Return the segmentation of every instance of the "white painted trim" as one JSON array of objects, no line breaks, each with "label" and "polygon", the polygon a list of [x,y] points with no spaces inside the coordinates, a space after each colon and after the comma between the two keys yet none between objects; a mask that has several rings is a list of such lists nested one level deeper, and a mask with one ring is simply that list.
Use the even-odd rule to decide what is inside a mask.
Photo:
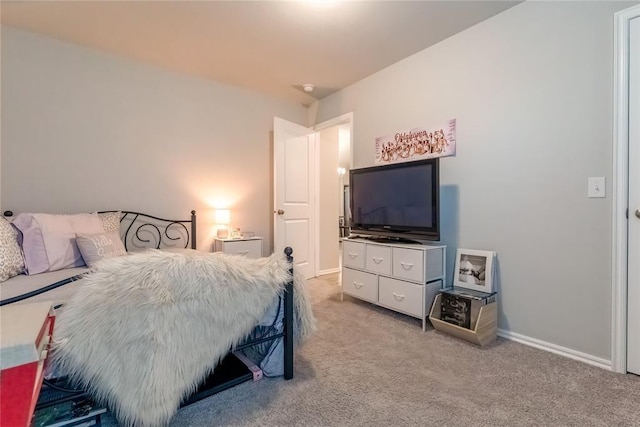
[{"label": "white painted trim", "polygon": [[316,131],[322,130],[331,127],[346,124],[350,124],[350,168],[353,168],[353,158],[354,136],[354,112],[349,112],[332,119],[326,121],[313,126],[312,129]]},{"label": "white painted trim", "polygon": [[338,268],[328,269],[320,271],[319,271],[318,275],[324,275],[329,274],[338,273],[342,270],[339,267]]},{"label": "white painted trim", "polygon": [[[351,166],[353,161],[353,112],[347,113],[321,123],[314,125],[311,129],[315,130],[316,146],[316,186],[314,195],[316,202],[320,198],[319,194],[320,188],[319,169],[318,165],[320,156],[320,144],[316,142],[320,141],[319,131],[332,127],[346,124],[350,124],[350,134]],[[315,240],[316,244],[315,253],[315,276],[326,274],[319,270],[320,260],[320,253],[319,246],[320,242],[319,231],[319,227],[315,226]],[[316,203],[316,210],[315,214],[318,222],[320,217],[320,208],[319,203]]]},{"label": "white painted trim", "polygon": [[317,124],[312,127],[313,130],[317,131],[336,126],[346,124],[353,124],[353,112],[347,113],[321,123]]},{"label": "white painted trim", "polygon": [[320,262],[320,235],[319,231],[320,211],[320,150],[321,139],[318,131],[314,129],[313,135],[315,143],[315,151],[314,155],[315,163],[315,186],[313,194],[314,200],[314,207],[315,211],[314,214],[315,218],[314,229],[314,243],[315,241],[314,256],[315,259],[314,264],[315,269],[314,274],[314,278],[321,274],[319,270]]},{"label": "white painted trim", "polygon": [[313,277],[316,277],[319,265],[319,209],[318,205],[319,197],[319,150],[319,138],[316,132],[312,132],[308,137],[313,146],[312,149],[313,152],[312,157],[309,161],[309,165],[314,168],[313,177],[314,182],[310,183],[312,188],[315,188],[312,201],[310,201],[313,205],[312,209],[310,209],[310,215],[311,225],[313,229],[314,241],[315,243],[313,248],[314,266]]},{"label": "white painted trim", "polygon": [[505,330],[498,329],[498,336],[513,341],[549,352],[591,365],[607,370],[611,370],[611,361],[606,359],[580,352],[564,347],[553,344],[537,339]]},{"label": "white painted trim", "polygon": [[628,194],[628,131],[629,125],[628,108],[629,78],[628,74],[629,62],[629,21],[640,16],[640,6],[635,6],[615,14],[614,31],[614,46],[615,60],[614,64],[613,147],[613,177],[612,258],[612,290],[611,361],[611,370],[621,373],[626,373],[627,289],[627,239],[628,231],[627,224]]}]

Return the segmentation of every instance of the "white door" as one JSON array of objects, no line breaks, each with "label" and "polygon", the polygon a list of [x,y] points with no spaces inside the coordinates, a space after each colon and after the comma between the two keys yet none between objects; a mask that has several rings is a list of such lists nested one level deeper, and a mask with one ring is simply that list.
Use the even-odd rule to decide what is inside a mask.
[{"label": "white door", "polygon": [[627,371],[640,375],[640,16],[630,20],[629,73],[629,193],[628,252],[628,303],[627,310],[628,314],[627,327]]},{"label": "white door", "polygon": [[293,253],[295,268],[303,272],[305,278],[315,277],[315,199],[315,137],[314,130],[274,117],[274,251],[281,252],[287,245],[293,249]]}]

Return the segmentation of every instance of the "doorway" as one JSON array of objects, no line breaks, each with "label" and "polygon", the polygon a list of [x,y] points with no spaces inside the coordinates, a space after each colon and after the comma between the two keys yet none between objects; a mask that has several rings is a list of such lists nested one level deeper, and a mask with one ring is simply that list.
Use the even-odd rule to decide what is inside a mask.
[{"label": "doorway", "polygon": [[318,218],[317,260],[317,275],[323,275],[340,271],[340,254],[342,238],[348,236],[348,226],[350,219],[348,205],[345,207],[345,192],[348,188],[349,171],[352,163],[352,136],[353,130],[352,123],[353,113],[349,113],[315,126],[318,155],[318,199],[316,218]]},{"label": "doorway", "polygon": [[[338,150],[338,140],[348,140],[342,166],[346,175],[351,167],[353,131],[353,113],[348,113],[309,128],[274,117],[274,251],[289,245],[296,248],[294,258],[297,266],[307,278],[339,271],[339,243],[340,225],[339,214],[344,188],[339,177]],[[325,146],[320,139],[324,130],[335,132],[335,145],[329,150],[322,150],[330,145],[328,137],[324,138]],[[326,155],[328,160],[321,160]]]}]

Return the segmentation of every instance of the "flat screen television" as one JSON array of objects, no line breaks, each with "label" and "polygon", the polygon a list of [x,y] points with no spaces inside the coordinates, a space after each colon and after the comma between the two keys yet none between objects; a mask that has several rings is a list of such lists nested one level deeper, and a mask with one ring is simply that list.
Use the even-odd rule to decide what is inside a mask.
[{"label": "flat screen television", "polygon": [[350,170],[350,188],[351,230],[353,234],[405,240],[440,240],[439,189],[439,158],[423,160]]}]

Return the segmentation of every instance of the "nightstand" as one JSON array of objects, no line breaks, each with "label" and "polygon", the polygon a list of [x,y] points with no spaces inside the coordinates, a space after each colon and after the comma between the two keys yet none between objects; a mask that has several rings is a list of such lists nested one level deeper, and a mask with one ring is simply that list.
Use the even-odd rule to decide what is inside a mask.
[{"label": "nightstand", "polygon": [[250,237],[252,238],[228,239],[214,239],[214,251],[218,252],[222,252],[226,254],[239,255],[243,255],[252,258],[258,258],[262,257],[262,245],[263,237]]},{"label": "nightstand", "polygon": [[44,364],[47,356],[55,319],[51,301],[27,304],[16,304],[0,307],[1,324],[0,347],[0,393],[3,397],[0,401],[0,425],[7,426],[29,426],[40,391],[44,373]]}]

